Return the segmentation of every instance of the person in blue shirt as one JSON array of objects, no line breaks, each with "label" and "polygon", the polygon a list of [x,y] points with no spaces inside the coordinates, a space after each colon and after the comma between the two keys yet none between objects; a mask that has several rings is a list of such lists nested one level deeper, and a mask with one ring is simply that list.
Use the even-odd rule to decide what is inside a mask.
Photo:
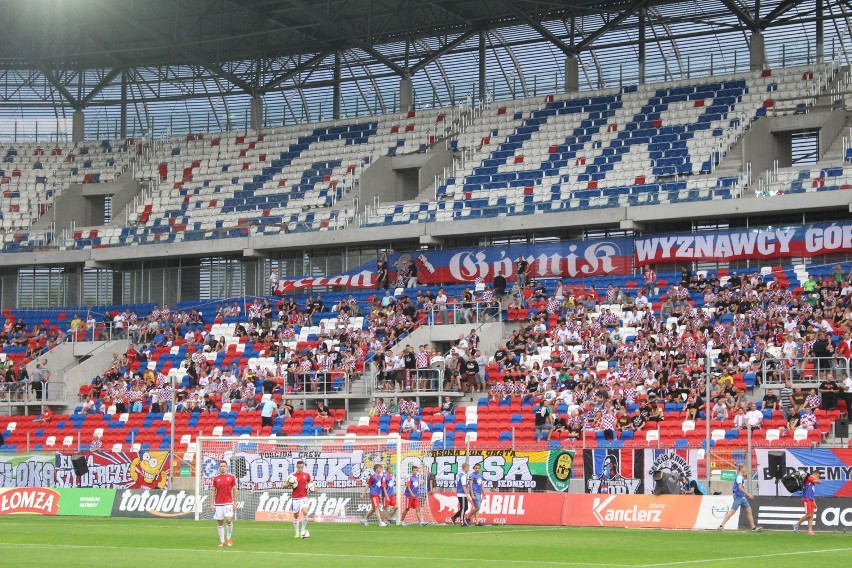
[{"label": "person in blue shirt", "polygon": [[805,480],[805,484],[802,493],[802,503],[806,513],[801,517],[793,527],[793,532],[798,533],[803,522],[808,521],[808,535],[814,535],[813,524],[814,526],[814,518],[817,508],[815,501],[815,484],[821,483],[820,474],[819,470],[814,470]]},{"label": "person in blue shirt", "polygon": [[382,464],[375,464],[373,468],[373,473],[368,476],[361,497],[365,497],[369,491],[370,497],[370,503],[371,507],[361,522],[363,525],[368,526],[368,519],[374,514],[380,526],[383,527],[387,526],[382,517],[381,511],[382,507],[382,499],[384,492],[382,469]]},{"label": "person in blue shirt", "polygon": [[396,481],[394,476],[389,467],[384,473],[382,482],[383,488],[383,516],[389,524],[394,517],[397,507],[395,488]]},{"label": "person in blue shirt", "polygon": [[459,503],[459,509],[450,520],[453,524],[458,520],[462,526],[469,526],[465,517],[468,507],[468,503],[471,498],[469,486],[469,464],[465,462],[461,466],[461,468],[456,477],[456,493]]},{"label": "person in blue shirt", "polygon": [[482,505],[483,495],[483,477],[481,473],[481,464],[478,463],[473,466],[473,472],[469,478],[469,492],[472,499],[473,507],[468,516],[468,523],[474,526],[479,526],[479,518],[478,513]]},{"label": "person in blue shirt", "polygon": [[703,486],[695,479],[690,480],[685,476],[681,476],[681,494],[692,494],[702,496],[706,495],[707,493]]},{"label": "person in blue shirt", "polygon": [[748,469],[746,464],[739,464],[737,468],[737,474],[733,489],[733,503],[731,508],[722,521],[718,528],[719,531],[724,531],[724,526],[731,517],[741,509],[745,510],[747,519],[752,532],[758,532],[762,529],[756,525],[753,517],[753,513],[749,501],[754,499],[753,495],[747,492],[745,488],[745,480],[748,473]]},{"label": "person in blue shirt", "polygon": [[405,519],[411,509],[415,511],[420,525],[423,526],[427,524],[423,519],[419,494],[420,494],[420,487],[419,466],[412,466],[411,470],[411,474],[406,482],[404,493],[406,507],[401,516],[400,526],[407,526]]}]

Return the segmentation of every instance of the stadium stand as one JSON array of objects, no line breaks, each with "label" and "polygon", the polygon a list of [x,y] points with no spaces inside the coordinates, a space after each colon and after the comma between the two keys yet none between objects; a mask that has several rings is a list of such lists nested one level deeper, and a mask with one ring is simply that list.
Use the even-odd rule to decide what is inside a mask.
[{"label": "stadium stand", "polygon": [[26,232],[36,220],[47,212],[54,200],[73,184],[93,184],[113,181],[128,170],[139,149],[133,138],[123,141],[103,141],[95,142],[44,144],[29,142],[7,143],[0,145],[2,160],[0,167],[0,188],[3,198],[0,202],[0,227],[5,231],[4,244],[18,243],[26,239]]},{"label": "stadium stand", "polygon": [[[94,227],[72,233],[65,245],[79,249],[340,229],[352,225],[375,226],[534,213],[728,199],[743,194],[743,180],[738,176],[714,176],[715,167],[755,120],[771,109],[781,114],[798,112],[824,90],[838,71],[834,65],[825,65],[738,74],[709,81],[682,81],[595,91],[582,95],[557,95],[502,102],[453,122],[453,109],[431,109],[311,125],[275,128],[257,132],[188,135],[145,144],[134,140],[58,146],[47,151],[36,145],[19,144],[6,150],[2,180],[3,202],[4,251],[11,252],[42,246],[54,236],[26,230],[69,184],[115,180],[139,154],[133,176],[155,184],[128,219],[130,225]],[[435,188],[436,200],[378,206],[364,218],[356,217],[355,189],[364,170],[379,157],[423,152],[444,139],[466,157],[451,177]],[[769,192],[794,193],[808,185],[819,191],[845,187],[847,180],[833,168],[804,185],[782,174]],[[773,108],[775,100],[784,100],[786,110]]]},{"label": "stadium stand", "polygon": [[794,102],[792,113],[828,84],[832,73],[814,73],[812,69],[789,69],[742,74],[711,82],[679,82],[590,92],[579,98],[567,94],[504,103],[483,111],[481,116],[458,137],[458,149],[468,153],[465,165],[436,190],[440,201],[380,207],[367,221],[366,225],[403,224],[413,222],[556,211],[629,206],[729,198],[740,190],[741,179],[728,177],[717,178],[711,175],[722,158],[757,118],[765,115],[777,97]]},{"label": "stadium stand", "polygon": [[[405,439],[424,440],[438,448],[519,443],[557,447],[590,444],[606,447],[704,444],[705,423],[715,395],[728,408],[725,416],[712,415],[713,446],[741,444],[742,423],[734,416],[751,401],[745,392],[758,386],[764,360],[777,361],[777,372],[790,372],[806,386],[814,383],[819,363],[814,360],[815,333],[829,331],[834,345],[850,339],[850,263],[828,267],[775,266],[735,278],[735,274],[659,274],[658,287],[647,299],[641,293],[642,279],[630,276],[531,283],[503,314],[514,328],[508,342],[487,355],[482,371],[488,385],[473,389],[467,381],[452,382],[456,355],[447,353],[447,385],[459,384],[476,402],[471,406],[419,408],[414,398],[436,391],[408,379],[386,383],[383,373],[402,360],[392,354],[380,366],[376,357],[420,324],[427,324],[432,302],[425,288],[412,299],[417,316],[404,316],[405,298],[389,310],[373,292],[326,294],[329,310],[324,312],[312,295],[273,303],[261,298],[241,310],[238,302],[203,306],[119,306],[104,312],[113,315],[122,309],[134,343],[126,354],[116,355],[110,368],[79,392],[82,403],[71,415],[55,415],[49,423],[37,422],[34,416],[1,417],[6,452],[86,446],[99,428],[104,447],[168,449],[172,419],[181,451],[188,452],[194,436],[205,434],[355,435],[400,432]],[[751,432],[755,445],[810,446],[830,435],[830,423],[844,411],[845,399],[829,407],[815,391],[803,399],[793,422],[778,407],[762,409],[763,425]],[[375,404],[369,415],[347,426],[345,409],[295,410],[285,402],[290,395],[344,391],[356,381],[372,381],[390,404]],[[70,309],[40,321],[52,312],[4,313],[7,322],[49,327],[65,338],[74,336],[68,320]],[[532,414],[545,400],[563,422],[552,432],[537,433]],[[715,394],[703,395],[705,343],[713,343]],[[272,426],[262,427],[256,405],[270,398],[281,408]],[[800,337],[791,357],[784,325],[786,316],[794,317]],[[172,395],[168,385],[173,375],[180,388],[173,415],[161,407]],[[16,362],[24,356],[7,334],[2,352]],[[409,414],[416,417],[417,428],[407,431],[402,425]],[[453,300],[462,298],[463,286],[446,287]],[[474,352],[454,343],[453,351],[468,359]],[[642,423],[636,430],[623,421],[639,416]]]}]

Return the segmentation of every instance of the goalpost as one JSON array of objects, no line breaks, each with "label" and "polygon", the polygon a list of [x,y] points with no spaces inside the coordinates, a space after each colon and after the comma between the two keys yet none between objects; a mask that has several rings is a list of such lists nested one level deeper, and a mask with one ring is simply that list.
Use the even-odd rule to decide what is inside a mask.
[{"label": "goalpost", "polygon": [[303,460],[318,490],[310,495],[308,517],[311,522],[359,522],[370,508],[369,495],[363,496],[366,480],[377,463],[392,472],[396,480],[397,509],[393,516],[397,523],[405,504],[403,493],[413,465],[420,466],[421,500],[424,512],[428,512],[426,468],[422,467],[430,449],[428,443],[402,441],[398,435],[384,436],[335,437],[329,436],[303,437],[198,437],[197,442],[195,490],[196,520],[213,519],[211,482],[218,473],[219,460],[228,462],[228,469],[238,480],[238,501],[235,505],[235,517],[239,519],[287,522],[293,518],[290,511],[291,491],[287,486],[287,478],[294,471],[298,460]]}]

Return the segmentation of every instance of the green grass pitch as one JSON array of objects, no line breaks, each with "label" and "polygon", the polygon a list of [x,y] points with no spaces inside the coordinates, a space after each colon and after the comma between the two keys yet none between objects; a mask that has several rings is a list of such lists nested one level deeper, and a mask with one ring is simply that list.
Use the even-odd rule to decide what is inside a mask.
[{"label": "green grass pitch", "polygon": [[423,567],[467,566],[543,567],[552,566],[619,568],[685,567],[689,566],[754,568],[798,564],[811,568],[848,566],[852,553],[852,540],[844,533],[823,533],[813,536],[777,531],[735,533],[516,526],[463,528],[454,526],[365,527],[352,524],[309,524],[310,540],[294,539],[292,524],[237,522],[234,529],[234,548],[217,548],[218,539],[214,521],[72,518],[57,518],[17,515],[0,518],[0,564],[4,567],[106,567],[141,566],[153,568],[198,566],[203,568],[290,565],[302,567],[345,568],[386,566]]}]

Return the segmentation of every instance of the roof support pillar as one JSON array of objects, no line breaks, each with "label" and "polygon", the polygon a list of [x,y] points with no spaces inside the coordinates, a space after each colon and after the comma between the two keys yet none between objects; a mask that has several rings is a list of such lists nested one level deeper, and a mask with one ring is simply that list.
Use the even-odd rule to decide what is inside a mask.
[{"label": "roof support pillar", "polygon": [[816,0],[816,20],[815,24],[816,58],[816,63],[823,63],[824,57],[824,18],[823,14],[824,4],[822,0]]},{"label": "roof support pillar", "polygon": [[332,115],[334,120],[339,120],[341,112],[341,56],[338,50],[334,55],[333,82],[333,86]]},{"label": "roof support pillar", "polygon": [[570,55],[565,57],[565,84],[564,88],[566,93],[574,93],[579,91],[579,64],[577,56]]},{"label": "roof support pillar", "polygon": [[402,112],[413,110],[413,87],[411,78],[406,75],[400,79],[399,88],[399,96],[400,104],[399,111]]},{"label": "roof support pillar", "polygon": [[754,31],[751,36],[749,43],[750,69],[753,71],[759,71],[765,68],[767,62],[764,45],[764,39],[762,33],[759,31]]},{"label": "roof support pillar", "polygon": [[76,110],[72,116],[72,142],[81,142],[84,140],[85,124],[85,116],[82,110]]},{"label": "roof support pillar", "polygon": [[123,71],[121,73],[121,91],[120,114],[119,138],[123,139],[127,139],[127,125],[128,87],[127,72]]},{"label": "roof support pillar", "polygon": [[638,47],[638,84],[643,85],[646,81],[646,64],[647,60],[646,53],[646,10],[644,7],[639,9],[638,20],[638,32],[639,36]]},{"label": "roof support pillar", "polygon": [[484,103],[487,97],[486,92],[487,88],[486,83],[486,30],[481,30],[479,34],[478,59],[478,92],[479,100]]},{"label": "roof support pillar", "polygon": [[258,131],[262,130],[264,122],[264,117],[263,96],[259,93],[257,93],[252,95],[250,106],[250,126],[252,130]]}]

